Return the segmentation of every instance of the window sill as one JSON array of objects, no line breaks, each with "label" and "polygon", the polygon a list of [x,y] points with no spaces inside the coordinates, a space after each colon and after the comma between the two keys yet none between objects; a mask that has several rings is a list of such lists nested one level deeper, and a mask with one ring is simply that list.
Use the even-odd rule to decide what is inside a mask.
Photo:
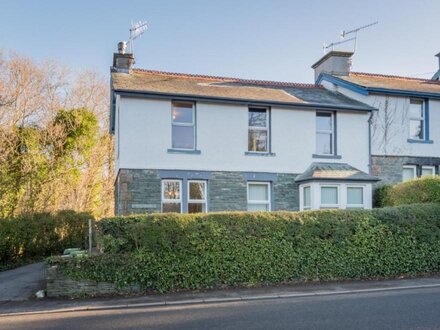
[{"label": "window sill", "polygon": [[433,140],[423,140],[411,139],[407,139],[407,142],[410,143],[414,143],[429,144],[433,144]]},{"label": "window sill", "polygon": [[172,149],[167,149],[167,153],[178,154],[201,154],[201,151],[199,150],[190,150],[178,149],[174,149],[170,148]]},{"label": "window sill", "polygon": [[275,153],[267,152],[248,152],[250,151],[243,153],[247,156],[258,156],[269,157],[273,157],[277,155]]},{"label": "window sill", "polygon": [[342,159],[342,156],[338,155],[323,155],[313,154],[312,157],[313,158],[331,159]]}]

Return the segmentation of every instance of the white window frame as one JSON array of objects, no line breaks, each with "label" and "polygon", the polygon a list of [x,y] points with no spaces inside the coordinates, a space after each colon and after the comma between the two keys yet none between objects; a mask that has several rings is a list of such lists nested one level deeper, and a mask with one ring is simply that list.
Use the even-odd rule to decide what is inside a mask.
[{"label": "white window frame", "polygon": [[421,177],[424,177],[423,174],[423,170],[424,170],[428,169],[432,171],[432,175],[426,175],[425,177],[428,176],[435,176],[436,174],[436,167],[434,166],[428,166],[425,165],[421,166],[421,173],[420,171]]},{"label": "white window frame", "polygon": [[[417,166],[415,165],[403,165],[402,170],[402,182],[406,182],[413,179],[417,178]],[[403,170],[406,169],[413,169],[413,172],[414,174],[412,178],[408,180],[404,181],[403,176]]]},{"label": "white window frame", "polygon": [[[192,151],[196,150],[196,126],[195,111],[196,111],[194,102],[184,101],[180,101],[176,100],[171,102],[171,148],[174,150],[188,150]],[[193,129],[193,148],[178,148],[173,146],[173,126],[180,127],[192,127]],[[180,103],[191,104],[192,106],[192,122],[190,123],[174,122],[173,116],[174,104],[176,103]]]},{"label": "white window frame", "polygon": [[[248,107],[248,148],[247,146],[248,152],[266,154],[270,152],[270,119],[269,108],[263,107]],[[249,150],[249,133],[251,130],[266,131],[266,135],[267,139],[266,144],[266,151],[259,151]],[[266,127],[254,126],[250,126],[249,123],[249,112],[251,112],[251,109],[260,110],[264,110],[266,114]]]},{"label": "white window frame", "polygon": [[[188,194],[187,203],[187,208],[189,211],[189,205],[190,203],[195,204],[205,204],[205,211],[201,213],[207,213],[208,211],[208,207],[207,188],[207,181],[205,180],[194,180],[190,179],[188,180],[187,181],[187,196]],[[204,185],[204,195],[205,199],[203,200],[196,200],[190,199],[190,183],[203,183]]]},{"label": "white window frame", "polygon": [[[302,210],[311,210],[312,208],[312,197],[313,199],[312,193],[312,189],[311,185],[305,185],[303,186],[302,187],[302,206]],[[310,192],[310,205],[306,206],[305,203],[306,198],[305,197],[305,189],[308,188]]]},{"label": "white window frame", "polygon": [[424,100],[416,99],[411,99],[410,102],[410,106],[411,108],[411,104],[420,104],[421,106],[421,116],[413,116],[411,115],[411,111],[409,108],[409,126],[411,122],[411,121],[415,121],[422,122],[422,128],[421,126],[422,134],[422,138],[417,138],[409,136],[410,139],[415,140],[421,140],[421,141],[425,140],[425,133],[426,135],[425,128],[425,104]]},{"label": "white window frame", "polygon": [[[336,154],[335,149],[335,116],[333,112],[325,111],[316,111],[315,118],[315,124],[316,130],[315,135],[316,143],[315,147],[317,156],[318,155],[325,156],[331,156]],[[318,141],[317,136],[319,133],[322,134],[330,134],[331,136],[331,153],[327,154],[323,153],[318,153],[317,147]],[[330,114],[331,128],[331,130],[319,130],[316,123],[317,119],[317,118],[319,114]]]},{"label": "white window frame", "polygon": [[[162,179],[161,184],[161,211],[163,214],[163,204],[168,203],[180,203],[180,213],[182,213],[183,204],[182,201],[182,196],[183,192],[182,189],[183,185],[182,180],[178,179]],[[164,196],[165,186],[165,182],[178,182],[180,186],[180,190],[179,199],[165,199]]]},{"label": "white window frame", "polygon": [[[250,181],[249,181],[247,183],[247,205],[252,204],[267,204],[268,206],[268,211],[270,211],[272,210],[271,199],[271,182]],[[263,185],[267,186],[268,195],[268,199],[267,201],[263,200],[250,200],[249,197],[249,185]]]},{"label": "white window frame", "polygon": [[[346,209],[359,208],[365,209],[366,207],[366,186],[364,185],[357,185],[347,184],[346,187]],[[362,188],[362,196],[363,204],[348,204],[348,192],[349,188]]]},{"label": "white window frame", "polygon": [[[336,184],[320,184],[319,187],[319,208],[322,209],[340,209],[341,207],[341,190],[340,185]],[[336,204],[323,204],[322,201],[322,188],[326,188],[325,187],[333,188],[337,188],[337,193],[338,203]]]}]

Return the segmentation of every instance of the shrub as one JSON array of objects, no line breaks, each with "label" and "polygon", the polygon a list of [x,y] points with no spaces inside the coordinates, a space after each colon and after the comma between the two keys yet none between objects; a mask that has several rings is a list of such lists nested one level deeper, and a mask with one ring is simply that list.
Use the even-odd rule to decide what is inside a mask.
[{"label": "shrub", "polygon": [[392,187],[386,187],[378,193],[381,194],[381,202],[378,206],[393,206],[405,204],[426,203],[440,203],[440,177],[425,177],[412,180],[398,184]]},{"label": "shrub", "polygon": [[20,217],[11,219],[0,219],[0,269],[10,268],[21,263],[33,260],[40,260],[45,257],[54,254],[62,253],[65,248],[72,247],[84,247],[88,226],[88,220],[92,217],[88,213],[78,213],[71,211],[61,211],[56,213],[43,213],[24,215]]},{"label": "shrub", "polygon": [[297,280],[322,280],[374,278],[434,272],[440,271],[440,204],[421,204],[370,210],[330,210],[299,212],[271,212],[252,213],[244,212],[197,214],[156,214],[105,219],[98,223],[104,239],[101,244],[109,253],[86,259],[63,262],[61,269],[72,278],[112,282],[122,287],[132,284],[139,284],[143,289],[164,292],[185,289],[196,289],[238,285],[250,285]]}]

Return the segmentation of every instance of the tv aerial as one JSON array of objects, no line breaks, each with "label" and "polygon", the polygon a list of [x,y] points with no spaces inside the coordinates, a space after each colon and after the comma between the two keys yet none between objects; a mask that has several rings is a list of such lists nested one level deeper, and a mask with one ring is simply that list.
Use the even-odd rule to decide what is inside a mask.
[{"label": "tv aerial", "polygon": [[[340,34],[341,38],[346,40],[344,40],[337,42],[333,42],[328,45],[324,43],[323,47],[324,53],[329,49],[334,50],[334,46],[335,46],[349,42],[354,40],[354,47],[353,52],[356,52],[358,33],[358,32],[362,30],[378,24],[380,22],[376,21],[374,22],[366,25],[347,31],[343,30]],[[345,38],[346,36],[353,35],[354,33],[354,36],[348,39],[346,39]]]},{"label": "tv aerial", "polygon": [[145,21],[141,21],[134,23],[132,21],[131,27],[129,30],[129,38],[127,42],[127,45],[131,54],[134,54],[134,40],[142,36],[143,33],[148,29],[147,22]]}]

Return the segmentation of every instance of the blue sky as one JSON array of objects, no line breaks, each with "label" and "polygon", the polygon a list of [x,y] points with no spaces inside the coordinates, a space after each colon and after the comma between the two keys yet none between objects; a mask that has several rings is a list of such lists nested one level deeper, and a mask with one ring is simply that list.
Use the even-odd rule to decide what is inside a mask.
[{"label": "blue sky", "polygon": [[432,74],[419,74],[438,70],[438,62],[434,55],[440,52],[440,0],[370,0],[366,1],[318,0],[163,0],[149,1],[121,0],[67,1],[53,0],[27,1],[21,0],[7,1],[0,2],[0,49],[13,50],[37,60],[49,58],[57,60],[76,69],[91,68],[107,75],[118,40],[127,40],[130,21],[148,20],[149,30],[135,43],[136,67],[169,71],[300,82],[313,82],[313,73],[310,66],[323,55],[322,46],[324,42],[338,41],[340,30],[349,29],[378,20],[380,24],[360,33],[352,70],[385,74],[416,75],[429,79]]}]

